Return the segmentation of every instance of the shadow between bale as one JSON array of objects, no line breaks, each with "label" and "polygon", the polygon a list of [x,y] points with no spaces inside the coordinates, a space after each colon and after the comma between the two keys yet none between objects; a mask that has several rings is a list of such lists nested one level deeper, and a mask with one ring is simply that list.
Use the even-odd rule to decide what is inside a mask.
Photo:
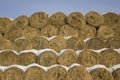
[{"label": "shadow between bale", "polygon": [[112,72],[112,74],[114,78],[114,80],[120,80],[120,68],[116,69],[116,70]]}]

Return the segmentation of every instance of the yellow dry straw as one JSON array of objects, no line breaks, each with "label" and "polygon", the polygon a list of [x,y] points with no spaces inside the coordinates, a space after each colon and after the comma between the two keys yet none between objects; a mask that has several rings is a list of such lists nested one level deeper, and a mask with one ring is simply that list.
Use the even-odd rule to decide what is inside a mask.
[{"label": "yellow dry straw", "polygon": [[85,18],[80,12],[73,12],[69,14],[67,18],[67,20],[68,24],[69,24],[75,28],[77,29],[81,29],[82,26],[83,28],[86,23]]},{"label": "yellow dry straw", "polygon": [[114,80],[120,80],[120,68],[116,69],[116,70],[112,72],[112,74],[114,78]]},{"label": "yellow dry straw", "polygon": [[6,50],[8,51],[2,51],[0,54],[0,65],[4,66],[8,66],[13,65],[17,63],[18,58],[17,54],[12,51]]},{"label": "yellow dry straw", "polygon": [[3,80],[24,80],[25,76],[24,77],[24,72],[20,69],[16,67],[12,67],[8,68],[8,69],[4,71],[3,78]]},{"label": "yellow dry straw", "polygon": [[101,57],[100,65],[101,64],[102,64],[106,66],[107,67],[111,67],[117,64],[118,54],[118,52],[117,52],[112,49],[108,49],[106,50],[105,50],[100,53]]},{"label": "yellow dry straw", "polygon": [[41,68],[36,66],[31,66],[33,67],[28,68],[26,72],[25,71],[25,76],[26,76],[24,80],[46,80],[46,74],[45,76],[46,72]]},{"label": "yellow dry straw", "polygon": [[0,80],[3,80],[3,72],[0,68]]},{"label": "yellow dry straw", "polygon": [[17,39],[13,42],[14,50],[19,51],[17,52],[24,50],[28,50],[32,49],[32,45],[30,41],[30,40],[23,38],[19,38],[21,39]]},{"label": "yellow dry straw", "polygon": [[20,29],[13,29],[11,30],[7,33],[6,38],[12,42],[14,42],[14,40],[20,37],[22,37],[22,30]]},{"label": "yellow dry straw", "polygon": [[107,41],[105,43],[107,48],[118,49],[120,48],[120,38],[114,37],[107,39]]},{"label": "yellow dry straw", "polygon": [[71,38],[67,40],[67,47],[68,49],[79,50],[86,48],[86,45],[84,41],[82,40],[84,39],[82,39],[79,37],[80,38],[72,37]]},{"label": "yellow dry straw", "polygon": [[66,79],[67,73],[66,69],[60,66],[55,66],[57,67],[53,67],[48,70],[46,74],[46,80],[66,80],[65,77]]},{"label": "yellow dry straw", "polygon": [[49,47],[49,43],[47,39],[43,37],[35,37],[31,40],[32,46],[32,48],[35,49],[39,50],[40,49],[44,49]]},{"label": "yellow dry straw", "polygon": [[79,33],[79,37],[83,39],[90,38],[92,38],[96,36],[96,32],[97,32],[95,27],[93,27],[89,25],[85,25],[85,27],[81,28],[78,33]]},{"label": "yellow dry straw", "polygon": [[88,49],[95,49],[96,50],[101,49],[105,47],[105,44],[103,40],[99,38],[96,37],[94,38],[89,39],[86,43]]},{"label": "yellow dry straw", "polygon": [[101,26],[104,22],[104,17],[100,14],[99,13],[94,11],[92,11],[88,12],[85,16],[86,18],[86,22],[90,25],[96,27],[97,27]]},{"label": "yellow dry straw", "polygon": [[92,80],[91,76],[87,70],[82,66],[75,66],[73,67],[68,70],[67,79],[65,80]]},{"label": "yellow dry straw", "polygon": [[26,37],[27,39],[31,39],[39,35],[36,29],[31,27],[32,26],[26,26],[22,31],[23,37]]},{"label": "yellow dry straw", "polygon": [[53,49],[58,52],[63,49],[66,49],[67,47],[67,41],[61,36],[56,36],[56,37],[51,40],[50,40],[49,44],[49,48]]},{"label": "yellow dry straw", "polygon": [[66,24],[66,15],[64,13],[60,12],[55,12],[57,13],[52,14],[50,18],[50,24],[51,24],[58,28],[62,28],[60,27]]},{"label": "yellow dry straw", "polygon": [[63,25],[60,29],[58,33],[58,35],[65,37],[69,36],[73,36],[78,37],[78,30],[74,28],[69,25]]},{"label": "yellow dry straw", "polygon": [[18,64],[21,65],[25,65],[26,66],[33,63],[36,63],[37,57],[37,55],[35,53],[31,52],[24,52],[26,53],[21,53],[18,57]]},{"label": "yellow dry straw", "polygon": [[78,56],[74,50],[68,50],[64,51],[60,56],[59,55],[58,62],[60,65],[69,66],[77,62],[77,60]]},{"label": "yellow dry straw", "polygon": [[101,58],[100,54],[98,54],[95,52],[91,50],[87,49],[84,50],[79,54],[78,59],[78,63],[85,67],[90,67],[100,63]]},{"label": "yellow dry straw", "polygon": [[22,15],[20,16],[19,16],[13,20],[13,25],[22,29],[23,28],[29,25],[28,17],[26,15]]},{"label": "yellow dry straw", "polygon": [[107,69],[103,68],[97,68],[92,71],[90,73],[93,79],[94,80],[114,80],[113,76],[112,75]]},{"label": "yellow dry straw", "polygon": [[57,64],[57,60],[58,58],[56,54],[57,53],[55,53],[52,51],[46,51],[44,52],[43,52],[38,56],[37,63],[43,66],[47,66],[47,67],[52,65]]},{"label": "yellow dry straw", "polygon": [[108,25],[110,27],[115,27],[112,25],[117,24],[119,23],[119,18],[118,14],[111,12],[109,12],[103,15],[104,19],[104,25]]},{"label": "yellow dry straw", "polygon": [[12,43],[8,40],[3,38],[0,38],[0,50],[13,49]]},{"label": "yellow dry straw", "polygon": [[41,29],[41,36],[52,37],[52,36],[56,36],[58,32],[58,30],[55,26],[49,25]]},{"label": "yellow dry straw", "polygon": [[48,14],[47,14],[43,12],[35,12],[35,13],[31,15],[29,19],[30,23],[30,27],[31,26],[35,28],[40,29],[47,25],[49,23],[49,19]]}]

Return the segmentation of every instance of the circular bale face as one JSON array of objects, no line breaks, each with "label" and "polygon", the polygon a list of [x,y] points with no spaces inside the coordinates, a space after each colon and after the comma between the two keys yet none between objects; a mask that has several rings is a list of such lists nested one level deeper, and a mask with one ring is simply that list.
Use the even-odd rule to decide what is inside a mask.
[{"label": "circular bale face", "polygon": [[13,48],[12,43],[8,40],[3,38],[0,38],[0,50],[14,49]]},{"label": "circular bale face", "polygon": [[1,69],[0,70],[0,80],[3,80],[3,73]]},{"label": "circular bale face", "polygon": [[72,37],[71,38],[67,40],[67,47],[68,49],[79,50],[86,48],[86,45],[84,41],[82,40],[84,39],[82,39],[79,37],[80,38]]},{"label": "circular bale face", "polygon": [[118,54],[117,52],[112,49],[108,49],[103,51],[99,54],[101,55],[101,59],[100,64],[102,64],[106,66],[107,67],[111,67],[117,64]]},{"label": "circular bale face", "polygon": [[65,80],[92,80],[92,79],[89,73],[84,67],[80,66],[75,66],[71,68],[70,68],[67,75],[67,79]]},{"label": "circular bale face", "polygon": [[95,52],[91,50],[87,49],[84,50],[79,54],[78,59],[78,63],[86,67],[91,67],[92,66],[100,63],[101,58],[100,54],[98,54]]},{"label": "circular bale face", "polygon": [[29,25],[28,17],[24,15],[22,15],[13,20],[13,25],[22,29],[23,28]]},{"label": "circular bale face", "polygon": [[60,55],[58,59],[58,63],[61,65],[68,66],[72,65],[72,64],[77,62],[78,55],[77,55],[75,51],[71,50],[67,50],[65,51]]},{"label": "circular bale face", "polygon": [[37,63],[43,66],[47,66],[47,67],[52,65],[57,64],[57,60],[58,58],[56,54],[57,53],[55,53],[51,51],[46,51],[42,53],[38,56]]},{"label": "circular bale face", "polygon": [[13,29],[9,31],[6,36],[8,40],[11,40],[9,41],[14,42],[14,40],[20,37],[22,37],[22,30],[20,29]]},{"label": "circular bale face", "polygon": [[119,18],[118,14],[111,12],[109,12],[103,15],[104,19],[104,25],[108,25],[109,27],[113,27],[113,25],[119,23]]},{"label": "circular bale face", "polygon": [[78,37],[78,33],[77,29],[73,28],[69,25],[63,25],[60,29],[58,33],[58,35],[66,37],[69,36],[73,36]]},{"label": "circular bale face", "polygon": [[46,74],[46,80],[65,80],[67,75],[67,71],[65,70],[66,69],[60,66],[55,66],[57,67],[53,67],[48,70]]},{"label": "circular bale face", "polygon": [[65,25],[66,21],[66,15],[64,13],[60,12],[57,12],[53,14],[50,18],[50,24],[53,25],[58,28],[61,28],[61,26]]},{"label": "circular bale face", "polygon": [[3,80],[24,80],[25,77],[23,76],[25,75],[23,71],[21,69],[14,67],[10,67],[12,68],[8,68],[8,69],[4,71],[3,78]]},{"label": "circular bale face", "polygon": [[104,17],[100,14],[99,13],[94,11],[92,11],[88,12],[85,16],[86,18],[86,22],[90,25],[96,27],[97,27],[101,26],[104,22]]},{"label": "circular bale face", "polygon": [[102,39],[107,39],[115,36],[114,35],[113,29],[108,26],[102,25],[104,26],[100,26],[99,30],[98,28],[97,36]]},{"label": "circular bale face", "polygon": [[58,52],[61,50],[68,48],[67,47],[67,42],[64,38],[60,36],[56,36],[56,37],[51,40],[50,40],[49,44],[49,48],[53,49]]},{"label": "circular bale face", "polygon": [[55,26],[49,25],[41,29],[41,34],[40,35],[49,37],[56,36],[58,32],[58,30]]},{"label": "circular bale face", "polygon": [[38,12],[34,13],[34,14],[30,16],[29,20],[30,22],[30,26],[34,27],[35,28],[40,29],[47,25],[49,23],[49,19],[48,14],[47,14],[43,12]]},{"label": "circular bale face", "polygon": [[39,35],[36,29],[31,27],[32,26],[25,26],[27,27],[22,30],[23,37],[26,37],[27,39],[31,39]]},{"label": "circular bale face", "polygon": [[116,70],[112,72],[112,74],[114,78],[114,80],[120,80],[120,68],[116,69]]},{"label": "circular bale face", "polygon": [[67,18],[67,20],[68,24],[69,24],[73,27],[77,29],[81,29],[81,27],[82,27],[86,24],[85,17],[79,12],[73,12],[69,14]]},{"label": "circular bale face", "polygon": [[44,49],[49,47],[49,43],[47,39],[43,37],[35,37],[31,40],[32,46],[32,48],[35,49],[39,50],[40,49]]},{"label": "circular bale face", "polygon": [[86,44],[88,49],[92,49],[96,50],[101,49],[105,47],[105,44],[103,40],[99,38],[92,38],[90,39],[86,42]]},{"label": "circular bale face", "polygon": [[25,74],[26,78],[25,76],[25,80],[46,80],[46,74],[45,76],[46,73],[42,68],[35,66],[28,68]]},{"label": "circular bale face", "polygon": [[93,79],[94,80],[114,80],[113,76],[112,75],[107,69],[103,68],[98,68],[96,69],[95,69],[92,71],[90,73]]},{"label": "circular bale face", "polygon": [[105,45],[107,48],[118,49],[120,48],[120,38],[112,37],[113,38],[109,38],[105,43]]},{"label": "circular bale face", "polygon": [[17,63],[18,58],[17,54],[16,54],[12,51],[4,51],[0,53],[0,65],[4,66],[8,66],[13,65]]},{"label": "circular bale face", "polygon": [[8,18],[4,17],[1,17],[0,20],[0,32],[2,35],[3,36],[8,32],[9,32],[10,29],[12,25],[12,21]]},{"label": "circular bale face", "polygon": [[13,42],[14,50],[19,51],[17,52],[24,50],[28,50],[32,49],[32,45],[30,41],[28,39],[22,38],[21,39],[17,39]]},{"label": "circular bale face", "polygon": [[26,66],[33,63],[36,63],[37,55],[35,53],[31,52],[27,52],[25,53],[21,53],[18,57],[18,64],[21,65],[25,65]]}]

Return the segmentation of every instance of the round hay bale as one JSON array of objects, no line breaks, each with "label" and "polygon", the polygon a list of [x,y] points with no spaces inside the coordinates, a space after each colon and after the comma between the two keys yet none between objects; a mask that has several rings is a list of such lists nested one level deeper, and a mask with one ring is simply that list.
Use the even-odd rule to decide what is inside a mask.
[{"label": "round hay bale", "polygon": [[118,54],[118,53],[112,49],[108,49],[106,50],[105,50],[100,53],[101,57],[100,65],[101,64],[102,64],[106,66],[107,67],[111,67],[117,64],[117,60],[118,56],[117,58]]},{"label": "round hay bale", "polygon": [[96,32],[97,32],[95,27],[89,26],[91,25],[86,25],[86,26],[80,29],[78,33],[79,33],[79,37],[83,39],[90,38],[92,38],[96,36]]},{"label": "round hay bale", "polygon": [[114,35],[113,29],[108,26],[103,25],[101,26],[100,27],[97,32],[97,37],[98,37],[102,39],[107,39],[113,37]]},{"label": "round hay bale", "polygon": [[[118,25],[117,23],[114,28],[112,28],[114,36],[113,34],[113,36],[116,37],[120,38],[120,24]],[[120,23],[120,22],[119,21],[119,23]]]},{"label": "round hay bale", "polygon": [[3,38],[0,38],[0,50],[13,49],[12,43],[8,40]]},{"label": "round hay bale", "polygon": [[35,37],[31,40],[32,46],[32,48],[35,49],[39,50],[40,49],[44,49],[49,47],[49,43],[47,39],[43,37]]},{"label": "round hay bale", "polygon": [[9,32],[10,29],[12,25],[12,21],[8,18],[4,17],[0,17],[0,32],[3,36],[8,32]]},{"label": "round hay bale", "polygon": [[67,18],[67,20],[68,24],[69,24],[73,27],[79,29],[81,29],[82,26],[83,28],[86,23],[85,18],[80,12],[73,12],[69,14]]},{"label": "round hay bale", "polygon": [[53,67],[48,70],[46,74],[46,80],[65,80],[65,79],[67,75],[67,73],[66,69],[60,66],[55,66],[57,67]]},{"label": "round hay bale", "polygon": [[3,80],[24,80],[25,76],[24,77],[24,72],[20,69],[16,67],[10,67],[12,68],[8,68],[8,69],[4,71],[3,78]]},{"label": "round hay bale", "polygon": [[28,39],[22,38],[18,38],[20,39],[16,39],[13,43],[14,50],[19,51],[17,52],[24,50],[28,50],[32,49],[32,45],[30,41]]},{"label": "round hay bale", "polygon": [[105,44],[103,40],[99,38],[92,38],[90,39],[86,42],[86,44],[88,49],[95,49],[96,50],[101,49],[105,47]]},{"label": "round hay bale", "polygon": [[101,58],[100,54],[98,54],[95,52],[91,50],[87,49],[84,50],[79,54],[78,59],[78,63],[84,66],[85,67],[91,67],[92,66],[100,63]]},{"label": "round hay bale", "polygon": [[0,72],[0,80],[4,80],[2,79],[3,77],[3,73],[1,69]]},{"label": "round hay bale", "polygon": [[92,11],[88,12],[85,16],[86,18],[86,22],[90,25],[96,27],[97,27],[101,26],[104,22],[104,17],[100,14],[99,13],[94,11]]},{"label": "round hay bale", "polygon": [[41,29],[41,35],[44,36],[50,37],[55,36],[57,35],[58,31],[59,30],[55,27],[51,25],[49,25]]},{"label": "round hay bale", "polygon": [[33,67],[28,68],[26,72],[24,73],[26,73],[25,75],[25,77],[26,75],[25,80],[46,80],[46,74],[45,76],[46,72],[41,68],[36,66],[31,66]]},{"label": "round hay bale", "polygon": [[61,28],[61,26],[65,25],[66,21],[66,15],[64,13],[60,12],[57,12],[53,14],[50,18],[50,23],[56,27],[59,28]]},{"label": "round hay bale", "polygon": [[103,15],[104,19],[104,25],[108,25],[110,27],[114,26],[113,25],[118,23],[119,22],[119,18],[118,14],[111,12],[109,12]]},{"label": "round hay bale", "polygon": [[8,51],[4,51],[0,53],[0,65],[4,66],[8,66],[13,65],[17,63],[18,58],[17,54],[12,51],[6,50]]},{"label": "round hay bale", "polygon": [[21,53],[18,57],[18,64],[21,65],[25,65],[26,66],[33,63],[36,63],[37,55],[35,53],[31,52],[24,52],[26,53]]},{"label": "round hay bale", "polygon": [[31,15],[29,19],[30,23],[30,27],[31,26],[35,28],[40,29],[47,25],[49,21],[49,19],[48,14],[47,14],[43,12],[35,12],[35,13]]},{"label": "round hay bale", "polygon": [[56,37],[51,40],[50,40],[49,44],[49,48],[53,49],[58,52],[63,49],[67,48],[67,42],[64,38],[60,36],[56,36]]},{"label": "round hay bale", "polygon": [[38,34],[38,33],[36,29],[29,26],[25,26],[27,27],[22,30],[23,37],[26,37],[27,39],[31,39],[39,35]]},{"label": "round hay bale", "polygon": [[112,37],[113,38],[109,38],[105,43],[105,45],[107,48],[118,49],[120,48],[120,38]]},{"label": "round hay bale", "polygon": [[43,66],[47,66],[47,67],[52,65],[57,64],[57,58],[58,58],[56,54],[57,53],[55,53],[52,51],[46,51],[42,53],[38,56],[37,61],[37,63]]},{"label": "round hay bale", "polygon": [[94,80],[114,80],[113,76],[112,75],[107,69],[103,68],[98,68],[96,69],[95,69],[92,71],[90,73],[93,79]]},{"label": "round hay bale", "polygon": [[69,36],[73,36],[78,37],[78,33],[77,29],[72,28],[70,25],[65,25],[61,27],[59,31],[58,35],[66,37]]},{"label": "round hay bale", "polygon": [[71,38],[67,40],[67,47],[68,49],[79,50],[86,48],[86,45],[84,41],[82,40],[84,39],[82,39],[79,37],[80,38],[72,37]]},{"label": "round hay bale", "polygon": [[14,29],[12,30],[11,30],[7,33],[6,38],[12,42],[14,42],[14,40],[20,37],[22,37],[22,30],[20,29]]},{"label": "round hay bale", "polygon": [[112,74],[114,78],[114,80],[120,80],[120,68],[118,68],[118,69],[112,72]]},{"label": "round hay bale", "polygon": [[74,50],[68,50],[64,51],[60,56],[59,55],[58,62],[60,65],[69,66],[77,62],[77,60],[78,56]]},{"label": "round hay bale", "polygon": [[92,80],[92,79],[89,73],[84,67],[80,66],[75,66],[71,68],[68,70],[68,71],[67,79],[65,80]]},{"label": "round hay bale", "polygon": [[29,25],[28,17],[26,15],[22,15],[18,17],[13,20],[13,25],[22,29],[23,28]]}]

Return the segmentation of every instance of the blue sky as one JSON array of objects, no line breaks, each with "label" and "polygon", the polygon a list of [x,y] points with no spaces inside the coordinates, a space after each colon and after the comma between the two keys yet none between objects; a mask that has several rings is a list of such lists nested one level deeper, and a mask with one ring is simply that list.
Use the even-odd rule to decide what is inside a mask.
[{"label": "blue sky", "polygon": [[84,14],[84,16],[87,12],[92,11],[96,11],[102,14],[109,12],[114,12],[120,14],[120,0],[0,0],[0,17],[9,17],[13,18],[17,17],[21,15],[25,15],[29,16],[33,14],[34,12],[38,12],[41,11],[45,12],[50,15],[51,15],[56,12],[61,11],[65,13],[67,15],[71,12],[78,11]]}]

